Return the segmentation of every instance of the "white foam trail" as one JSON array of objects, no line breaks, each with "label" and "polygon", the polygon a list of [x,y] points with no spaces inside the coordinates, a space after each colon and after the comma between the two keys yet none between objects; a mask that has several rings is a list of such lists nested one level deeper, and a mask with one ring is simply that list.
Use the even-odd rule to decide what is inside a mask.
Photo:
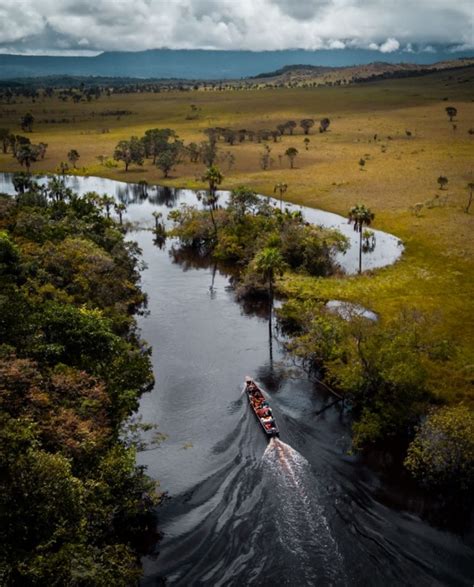
[{"label": "white foam trail", "polygon": [[308,461],[295,449],[276,438],[272,438],[269,443],[262,458],[264,468],[268,470],[274,481],[272,493],[278,499],[278,511],[276,522],[281,543],[299,559],[306,570],[307,579],[323,581],[329,584],[336,583],[340,585],[345,583],[342,567],[343,560],[332,534],[322,505],[317,502],[317,492],[307,490],[314,485],[314,480],[309,481],[311,470]]}]

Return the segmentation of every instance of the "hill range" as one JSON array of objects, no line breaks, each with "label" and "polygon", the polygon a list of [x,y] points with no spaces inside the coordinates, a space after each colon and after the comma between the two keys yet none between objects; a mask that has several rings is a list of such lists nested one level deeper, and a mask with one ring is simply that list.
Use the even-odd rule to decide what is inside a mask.
[{"label": "hill range", "polygon": [[91,57],[14,55],[8,54],[0,54],[0,80],[52,76],[74,76],[87,77],[91,76],[151,79],[214,80],[227,80],[258,76],[260,72],[273,72],[277,75],[288,73],[281,69],[299,63],[315,68],[311,74],[328,73],[327,69],[354,67],[361,68],[372,64],[371,69],[376,71],[393,69],[407,71],[430,67],[436,62],[461,63],[463,58],[474,58],[472,52],[457,53],[441,50],[435,53],[417,53],[397,52],[383,54],[384,63],[378,63],[382,53],[372,50],[323,50],[317,51],[293,50],[253,52],[247,51],[182,50],[159,49],[139,52],[107,52]]}]

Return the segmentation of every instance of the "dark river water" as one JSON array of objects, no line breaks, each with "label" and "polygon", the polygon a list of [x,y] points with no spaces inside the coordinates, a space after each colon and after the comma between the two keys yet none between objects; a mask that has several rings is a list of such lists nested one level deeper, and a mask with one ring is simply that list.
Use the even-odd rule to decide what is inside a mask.
[{"label": "dark river water", "polygon": [[[350,442],[347,418],[336,406],[318,414],[332,399],[300,370],[285,353],[277,332],[269,332],[267,308],[237,303],[226,274],[180,255],[169,240],[162,249],[155,245],[149,227],[153,225],[152,211],[167,211],[183,202],[195,203],[195,194],[188,190],[144,188],[98,178],[70,178],[71,187],[80,193],[92,191],[114,195],[128,204],[127,218],[141,227],[129,235],[140,244],[147,267],[143,272],[143,287],[149,297],[148,314],[138,320],[144,337],[152,346],[156,384],[154,390],[141,398],[140,412],[144,421],[157,424],[167,440],[139,454],[139,461],[170,497],[159,510],[159,528],[163,535],[154,553],[144,558],[144,586],[167,584],[173,586],[210,585],[319,585],[398,585],[472,585],[474,581],[474,537],[468,521],[457,533],[425,516],[426,503],[405,491],[397,479],[385,480],[354,456],[347,456]],[[256,378],[266,389],[280,429],[280,439],[268,442],[241,392],[245,374]],[[376,251],[364,256],[364,267],[379,267],[395,261],[403,250],[396,237],[377,232]],[[353,237],[344,219],[333,214],[303,209],[306,219],[327,225],[337,225]],[[338,261],[350,273],[357,269],[356,247]],[[0,192],[12,193],[11,177],[0,173]]]}]

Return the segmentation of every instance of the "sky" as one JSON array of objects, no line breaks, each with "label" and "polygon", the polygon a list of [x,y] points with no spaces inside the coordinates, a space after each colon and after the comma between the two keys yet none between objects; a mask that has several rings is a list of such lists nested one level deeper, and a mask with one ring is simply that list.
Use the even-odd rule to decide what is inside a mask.
[{"label": "sky", "polygon": [[474,0],[0,0],[0,53],[87,55],[109,50],[134,51],[166,47],[177,49],[246,49],[259,51],[298,48],[311,50],[355,48],[374,49],[383,54],[398,51],[433,52],[440,46],[463,50],[474,49]]}]

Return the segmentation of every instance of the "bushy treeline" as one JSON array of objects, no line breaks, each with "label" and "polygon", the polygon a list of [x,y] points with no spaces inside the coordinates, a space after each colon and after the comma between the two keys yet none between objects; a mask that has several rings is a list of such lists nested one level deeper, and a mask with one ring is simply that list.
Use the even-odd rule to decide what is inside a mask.
[{"label": "bushy treeline", "polygon": [[[333,260],[333,252],[346,250],[347,240],[335,230],[324,229],[306,223],[300,211],[281,210],[266,199],[260,197],[253,191],[243,186],[233,190],[225,207],[218,207],[218,196],[212,183],[212,177],[220,174],[216,168],[210,168],[203,179],[210,181],[211,189],[202,196],[206,209],[201,210],[193,206],[182,206],[168,215],[175,223],[171,235],[179,238],[182,246],[190,247],[204,255],[211,255],[214,259],[234,263],[239,269],[239,295],[267,295],[270,272],[272,279],[286,267],[312,275],[328,275],[337,268]],[[274,266],[264,268],[258,260],[263,256]]]},{"label": "bushy treeline", "polygon": [[137,408],[139,395],[153,384],[149,350],[139,338],[133,316],[146,302],[139,286],[139,250],[135,244],[124,241],[124,235],[93,193],[79,198],[56,179],[43,189],[24,177],[16,177],[17,197],[0,196],[0,539],[1,543],[0,574],[2,585],[134,585],[140,573],[136,544],[151,519],[150,514],[158,498],[153,484],[135,462],[135,450],[123,437],[123,424]]},{"label": "bushy treeline", "polygon": [[[290,350],[301,359],[307,368],[314,371],[348,400],[352,406],[353,422],[353,445],[355,449],[364,450],[373,447],[403,452],[404,465],[421,484],[431,488],[441,487],[454,492],[465,492],[474,486],[474,411],[459,398],[454,401],[456,388],[461,380],[457,371],[460,366],[455,343],[440,336],[436,321],[413,309],[403,311],[392,320],[371,321],[364,317],[356,310],[343,316],[328,311],[323,302],[290,298],[279,311],[281,323],[291,335]],[[451,381],[453,389],[450,394],[444,385]]]}]

